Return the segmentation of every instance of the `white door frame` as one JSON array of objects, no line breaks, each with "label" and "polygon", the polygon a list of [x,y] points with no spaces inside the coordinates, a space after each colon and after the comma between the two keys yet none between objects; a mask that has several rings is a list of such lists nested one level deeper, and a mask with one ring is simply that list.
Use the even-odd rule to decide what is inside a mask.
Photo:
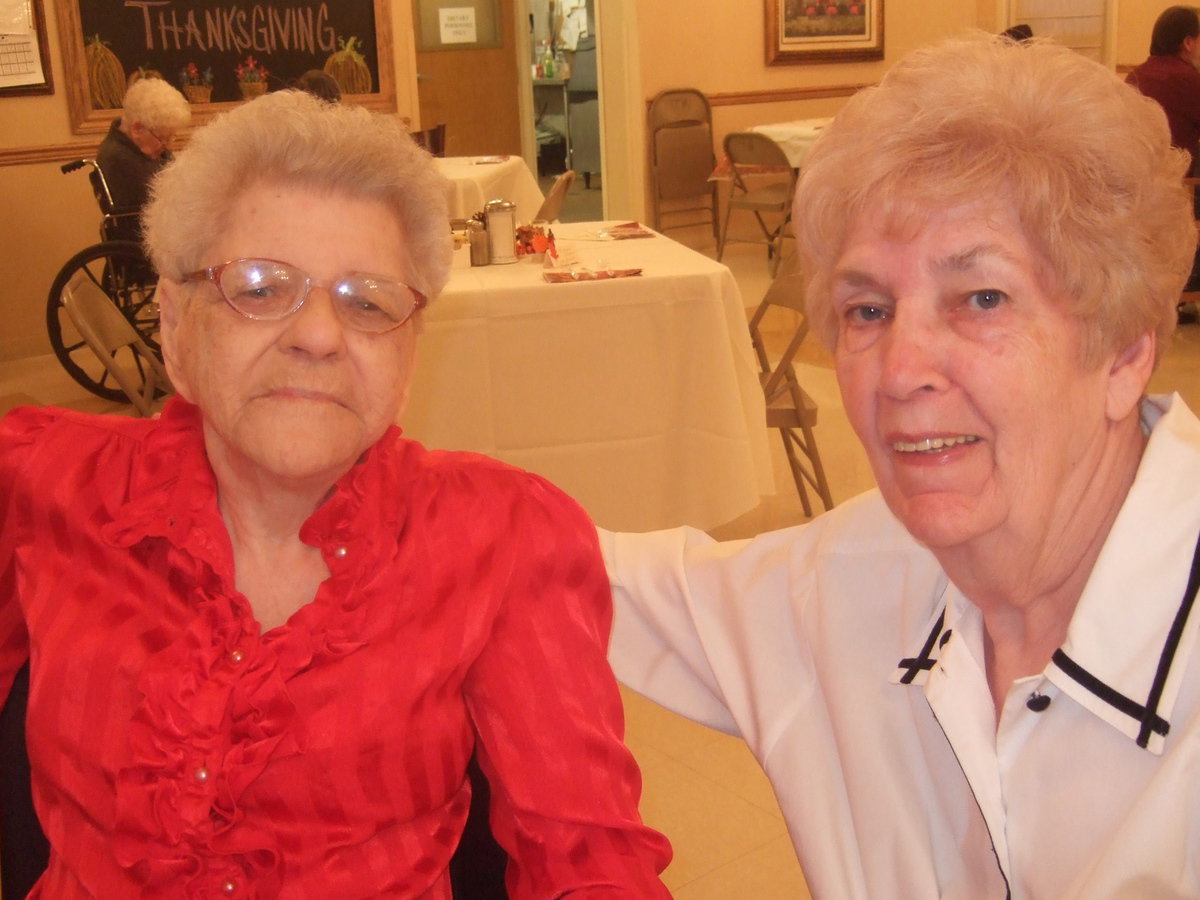
[{"label": "white door frame", "polygon": [[[644,121],[638,48],[636,0],[594,0],[598,48],[597,61],[601,100],[600,142],[603,177],[603,215],[605,219],[643,219],[645,206],[644,191],[645,172],[644,145]],[[519,114],[523,123],[532,123],[534,119],[532,80],[529,62],[531,55],[528,32],[529,0],[516,0],[514,6],[517,19],[515,49],[518,61]],[[537,172],[537,146],[532,126],[522,128],[522,155],[533,171]]]}]

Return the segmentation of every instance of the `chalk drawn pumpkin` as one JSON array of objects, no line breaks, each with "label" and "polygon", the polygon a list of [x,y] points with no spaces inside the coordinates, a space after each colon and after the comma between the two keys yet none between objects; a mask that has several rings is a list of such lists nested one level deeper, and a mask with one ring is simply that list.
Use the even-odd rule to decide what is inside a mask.
[{"label": "chalk drawn pumpkin", "polygon": [[96,33],[85,47],[85,58],[91,103],[94,109],[118,108],[122,106],[126,80],[122,65],[117,57]]},{"label": "chalk drawn pumpkin", "polygon": [[370,70],[363,55],[355,49],[364,45],[354,36],[338,40],[340,49],[329,56],[323,67],[324,71],[334,78],[343,94],[363,94],[372,92],[372,78]]}]

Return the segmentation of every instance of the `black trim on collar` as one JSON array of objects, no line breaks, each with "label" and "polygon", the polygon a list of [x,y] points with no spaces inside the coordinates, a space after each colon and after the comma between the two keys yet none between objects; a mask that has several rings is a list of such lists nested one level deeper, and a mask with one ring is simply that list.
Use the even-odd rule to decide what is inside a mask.
[{"label": "black trim on collar", "polygon": [[937,659],[930,656],[935,644],[942,629],[945,616],[944,606],[917,658],[903,658],[898,664],[898,668],[909,670],[900,678],[900,683],[909,685],[921,671],[931,670]]},{"label": "black trim on collar", "polygon": [[1165,736],[1169,729],[1169,723],[1159,717],[1154,709],[1140,704],[1117,691],[1082,667],[1059,649],[1054,652],[1052,659],[1055,664],[1062,672],[1103,701],[1129,717],[1141,722],[1146,736],[1145,742],[1139,735],[1138,742],[1143,748],[1147,746],[1150,730]]},{"label": "black trim on collar", "polygon": [[1152,734],[1167,735],[1170,724],[1158,714],[1157,709],[1187,621],[1200,588],[1200,538],[1198,538],[1185,593],[1165,640],[1146,704],[1142,705],[1116,691],[1077,664],[1060,649],[1055,651],[1052,659],[1061,671],[1106,703],[1141,724],[1136,742],[1143,749],[1147,748]]}]

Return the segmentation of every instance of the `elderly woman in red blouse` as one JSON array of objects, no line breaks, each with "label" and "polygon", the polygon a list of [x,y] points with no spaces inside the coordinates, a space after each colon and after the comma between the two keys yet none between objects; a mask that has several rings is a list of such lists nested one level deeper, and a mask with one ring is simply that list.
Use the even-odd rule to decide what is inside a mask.
[{"label": "elderly woman in red blouse", "polygon": [[465,769],[474,751],[492,787],[492,829],[510,857],[506,881],[512,897],[667,897],[658,877],[670,850],[638,817],[639,774],[622,740],[620,697],[604,658],[610,620],[608,586],[592,527],[578,506],[541,479],[474,454],[426,451],[396,429],[411,376],[421,309],[447,280],[450,257],[445,184],[394,119],[284,91],[245,104],[202,130],[156,181],[145,219],[147,245],[159,273],[164,357],[179,394],[156,421],[90,416],[50,408],[16,410],[0,427],[0,700],[26,658],[31,664],[28,736],[35,805],[51,846],[50,865],[33,894],[46,897],[449,898],[448,869],[471,799]]}]

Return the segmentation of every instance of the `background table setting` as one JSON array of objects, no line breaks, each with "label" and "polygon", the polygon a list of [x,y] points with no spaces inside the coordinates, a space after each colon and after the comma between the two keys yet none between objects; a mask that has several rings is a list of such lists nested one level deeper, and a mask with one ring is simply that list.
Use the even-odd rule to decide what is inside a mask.
[{"label": "background table setting", "polygon": [[526,222],[532,219],[545,198],[534,175],[521,156],[498,156],[446,157],[436,159],[439,170],[452,184],[449,200],[451,218],[468,218],[482,211],[489,200],[504,198],[516,203],[518,221]]},{"label": "background table setting", "polygon": [[[800,169],[824,127],[832,121],[830,117],[825,117],[751,126],[748,130],[765,135],[777,143],[786,155],[793,171]],[[728,181],[732,176],[732,164],[727,156],[722,156],[710,176],[708,181]],[[758,171],[770,171],[781,167],[760,167]],[[742,172],[748,172],[747,168],[743,167]]]},{"label": "background table setting", "polygon": [[749,130],[764,134],[776,142],[783,150],[793,168],[800,169],[820,133],[833,119],[826,117],[765,124],[752,126]]},{"label": "background table setting", "polygon": [[457,250],[449,286],[425,311],[412,396],[401,423],[406,435],[432,447],[480,451],[542,475],[575,497],[602,527],[625,530],[650,530],[684,523],[706,529],[737,517],[774,491],[763,402],[740,293],[727,267],[635,223],[594,222],[553,225],[557,257],[552,266],[529,256],[507,265],[471,266],[468,248]]}]

